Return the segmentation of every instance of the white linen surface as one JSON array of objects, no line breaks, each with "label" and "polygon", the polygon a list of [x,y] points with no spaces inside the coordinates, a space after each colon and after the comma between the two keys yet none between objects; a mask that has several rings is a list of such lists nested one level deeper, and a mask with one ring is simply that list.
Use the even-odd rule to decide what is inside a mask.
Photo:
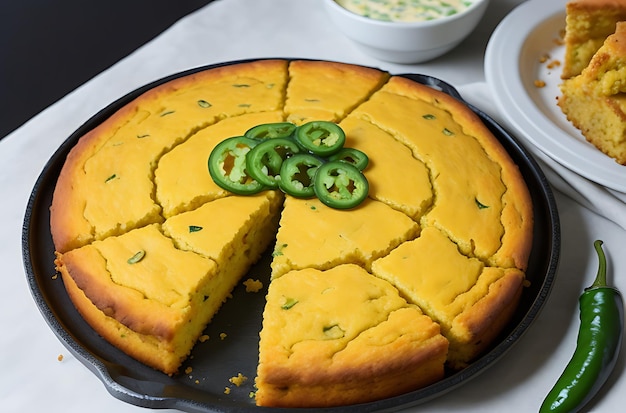
[{"label": "white linen surface", "polygon": [[[460,46],[445,56],[425,64],[401,66],[378,61],[363,54],[329,23],[318,0],[218,0],[183,19],[158,37],[51,106],[0,142],[0,261],[3,267],[3,280],[0,290],[0,324],[5,326],[0,338],[0,412],[140,412],[146,410],[113,398],[95,376],[65,349],[46,324],[31,297],[22,263],[21,233],[26,205],[33,186],[48,159],[67,137],[93,114],[129,91],[164,76],[197,66],[233,60],[266,57],[297,57],[335,60],[377,67],[396,73],[412,72],[436,76],[456,86],[467,100],[500,119],[491,106],[483,70],[483,55],[489,37],[496,25],[520,0],[493,0],[480,27]],[[542,312],[528,331],[506,355],[484,373],[446,395],[409,410],[431,412],[536,412],[544,397],[565,366],[575,347],[578,324],[578,296],[594,277],[597,263],[592,247],[593,239],[603,238],[609,260],[609,280],[626,292],[626,254],[621,253],[626,237],[623,205],[616,201],[622,194],[613,194],[561,168],[537,152],[554,187],[562,228],[562,245],[560,265],[553,290]],[[613,412],[622,410],[626,381],[623,350],[617,368],[598,398],[591,405],[591,411]]]}]

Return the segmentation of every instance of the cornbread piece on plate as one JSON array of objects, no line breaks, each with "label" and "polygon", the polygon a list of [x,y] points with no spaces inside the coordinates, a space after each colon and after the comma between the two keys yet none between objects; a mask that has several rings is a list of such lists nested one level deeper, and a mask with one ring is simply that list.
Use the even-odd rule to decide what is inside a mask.
[{"label": "cornbread piece on plate", "polygon": [[565,55],[563,65],[562,78],[567,79],[580,74],[589,63],[592,57],[610,34],[614,33],[617,22],[626,20],[626,0],[574,0],[566,4]]},{"label": "cornbread piece on plate", "polygon": [[261,334],[256,399],[258,406],[319,407],[360,403],[400,394],[429,384],[443,377],[448,341],[439,334],[439,326],[416,307],[406,303],[395,287],[385,281],[373,276],[357,265],[344,264],[327,271],[308,269],[290,272],[270,283]]},{"label": "cornbread piece on plate", "polygon": [[564,81],[560,86],[562,94],[558,99],[558,105],[571,123],[578,128],[589,142],[622,165],[626,165],[626,28],[626,22],[621,22],[617,24],[615,33],[609,36],[580,75]]}]

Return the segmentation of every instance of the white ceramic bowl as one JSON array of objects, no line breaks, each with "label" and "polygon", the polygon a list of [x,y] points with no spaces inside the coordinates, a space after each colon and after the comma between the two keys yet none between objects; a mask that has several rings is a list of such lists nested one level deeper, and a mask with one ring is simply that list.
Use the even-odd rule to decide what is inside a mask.
[{"label": "white ceramic bowl", "polygon": [[428,21],[416,22],[393,22],[377,20],[361,16],[349,11],[338,4],[333,0],[324,0],[324,6],[330,18],[340,31],[353,41],[366,53],[381,60],[406,64],[424,62],[440,56],[454,48],[474,30],[483,16],[490,0],[475,0],[471,6],[458,14]]}]

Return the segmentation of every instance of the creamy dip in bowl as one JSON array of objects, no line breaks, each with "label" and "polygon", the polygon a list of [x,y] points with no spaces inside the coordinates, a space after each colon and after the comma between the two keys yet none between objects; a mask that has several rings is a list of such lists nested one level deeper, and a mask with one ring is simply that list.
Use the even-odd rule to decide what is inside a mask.
[{"label": "creamy dip in bowl", "polygon": [[454,48],[472,32],[481,20],[489,4],[489,0],[324,0],[324,5],[329,16],[341,32],[354,42],[365,53],[381,60],[397,63],[419,63],[439,57]]}]

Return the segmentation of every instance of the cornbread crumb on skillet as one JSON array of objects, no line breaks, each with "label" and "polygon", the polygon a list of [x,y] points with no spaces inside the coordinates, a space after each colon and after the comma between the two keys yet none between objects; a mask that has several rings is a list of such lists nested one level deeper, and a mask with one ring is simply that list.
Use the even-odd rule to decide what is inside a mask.
[{"label": "cornbread crumb on skillet", "polygon": [[572,0],[566,4],[566,24],[564,41],[565,45],[565,56],[561,78],[566,79],[579,75],[590,62],[592,57],[610,34],[614,33],[617,22],[626,20],[626,1],[622,0]]},{"label": "cornbread crumb on skillet", "polygon": [[[498,141],[467,106],[439,91],[375,69],[333,62],[265,60],[217,67],[162,84],[134,100],[81,139],[71,151],[57,183],[51,209],[51,229],[56,250],[56,262],[72,301],[89,324],[108,341],[142,362],[167,374],[175,374],[205,327],[236,284],[271,242],[272,272],[261,331],[256,403],[265,406],[333,406],[371,401],[423,387],[443,378],[444,368],[464,367],[491,344],[517,306],[532,241],[532,202],[520,172]],[[296,199],[273,190],[249,197],[231,194],[213,183],[206,168],[209,154],[216,144],[257,124],[289,120],[299,124],[314,119],[337,121],[347,133],[346,145],[367,152],[371,162],[364,172],[370,183],[369,199],[352,210],[333,210],[315,199]],[[451,279],[452,288],[440,288],[428,278],[427,266]]]},{"label": "cornbread crumb on skillet", "polygon": [[566,80],[560,85],[561,95],[558,99],[558,105],[571,123],[578,128],[588,141],[605,154],[616,160],[619,164],[626,165],[626,66],[623,61],[626,56],[626,22],[618,22],[616,28],[615,33],[606,38],[602,46],[594,55],[588,66],[584,68],[581,74]]}]

